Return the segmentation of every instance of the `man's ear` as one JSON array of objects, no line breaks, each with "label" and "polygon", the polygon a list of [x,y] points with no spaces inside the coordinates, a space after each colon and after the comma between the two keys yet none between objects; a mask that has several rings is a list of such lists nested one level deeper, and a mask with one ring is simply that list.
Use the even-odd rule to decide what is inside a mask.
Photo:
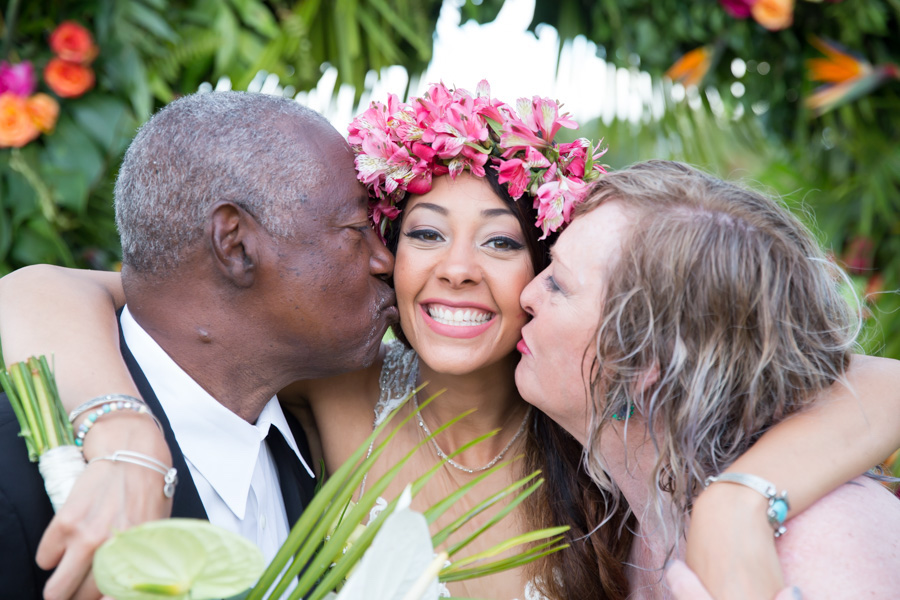
[{"label": "man's ear", "polygon": [[244,288],[252,286],[256,276],[259,263],[259,237],[262,229],[252,215],[239,206],[231,202],[221,201],[211,208],[209,237],[214,261],[222,275],[236,286]]}]

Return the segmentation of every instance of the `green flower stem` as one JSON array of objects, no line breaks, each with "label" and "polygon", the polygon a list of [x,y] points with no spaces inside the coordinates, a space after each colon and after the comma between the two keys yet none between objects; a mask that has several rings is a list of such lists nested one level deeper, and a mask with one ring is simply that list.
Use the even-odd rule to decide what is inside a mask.
[{"label": "green flower stem", "polygon": [[5,392],[20,426],[20,436],[24,439],[28,453],[30,462],[37,462],[39,454],[38,454],[31,429],[28,423],[28,419],[21,401],[15,392],[15,388],[4,366],[0,371],[0,384]]},{"label": "green flower stem", "polygon": [[32,187],[36,193],[40,210],[46,220],[51,223],[57,223],[59,212],[57,207],[53,199],[52,192],[38,173],[31,167],[23,156],[18,148],[13,148],[10,155],[9,166],[24,177]]},{"label": "green flower stem", "polygon": [[74,445],[74,435],[72,429],[60,400],[54,376],[45,357],[30,357],[27,361],[11,364],[8,369],[0,369],[0,383],[5,391],[19,423],[21,435],[25,441],[31,462],[36,462],[43,453],[52,448],[67,445]]},{"label": "green flower stem", "polygon": [[10,0],[7,6],[6,17],[6,29],[1,50],[0,51],[0,57],[6,59],[11,46],[13,36],[13,32],[17,19],[20,0]]},{"label": "green flower stem", "polygon": [[[39,419],[39,412],[30,379],[25,374],[25,366],[21,363],[16,363],[10,366],[10,376],[25,416],[27,428],[31,437],[37,457],[42,455],[47,448],[46,441]],[[23,434],[26,428],[22,426]]]},{"label": "green flower stem", "polygon": [[56,383],[55,378],[46,358],[43,354],[37,360],[38,367],[40,370],[40,376],[47,388],[55,408],[53,412],[55,416],[55,426],[57,429],[57,434],[60,440],[60,445],[75,445],[75,439],[72,425],[68,418],[68,414],[61,402],[61,398]]},{"label": "green flower stem", "polygon": [[38,360],[32,357],[27,360],[27,366],[31,374],[35,395],[36,401],[39,411],[43,433],[45,439],[47,444],[47,449],[55,448],[60,446],[60,437],[58,434],[58,422],[57,413],[47,385],[42,375]]}]

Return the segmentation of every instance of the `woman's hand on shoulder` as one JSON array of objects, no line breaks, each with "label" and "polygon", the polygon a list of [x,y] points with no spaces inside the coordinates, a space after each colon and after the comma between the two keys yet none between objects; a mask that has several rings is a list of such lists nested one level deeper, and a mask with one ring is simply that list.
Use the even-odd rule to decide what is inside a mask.
[{"label": "woman's hand on shoulder", "polygon": [[[76,482],[66,502],[50,523],[41,540],[35,560],[42,569],[56,569],[45,586],[44,595],[45,600],[95,600],[101,596],[90,572],[94,553],[113,533],[147,521],[170,517],[173,502],[163,494],[163,478],[159,473],[125,463],[102,460],[90,464]],[[150,419],[140,415],[119,414],[113,419],[99,419],[85,440],[85,454],[88,459],[100,456],[107,456],[118,450],[131,450],[151,456],[167,465],[172,465],[171,455],[162,435]]]},{"label": "woman's hand on shoulder", "polygon": [[695,501],[687,534],[686,562],[689,567],[716,600],[769,600],[784,587],[782,572],[775,546],[773,531],[766,518],[767,499],[755,491],[741,486],[722,483],[710,486]]},{"label": "woman's hand on shoulder", "polygon": [[[666,580],[674,600],[714,600],[713,597],[700,581],[696,574],[682,561],[673,560],[666,570]],[[781,590],[774,596],[774,600],[802,600],[802,595],[797,587],[789,587]],[[767,596],[760,599],[767,600],[771,597]],[[751,599],[751,596],[744,596]]]}]

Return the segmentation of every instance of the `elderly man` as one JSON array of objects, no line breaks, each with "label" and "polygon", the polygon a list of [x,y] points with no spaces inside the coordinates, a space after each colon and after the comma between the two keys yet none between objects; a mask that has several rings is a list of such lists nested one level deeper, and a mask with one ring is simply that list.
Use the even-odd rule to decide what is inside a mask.
[{"label": "elderly man", "polygon": [[[363,368],[376,357],[383,333],[396,318],[393,293],[386,282],[394,261],[368,224],[366,190],[356,181],[352,153],[344,140],[320,115],[286,99],[233,92],[187,96],[164,108],[141,129],[126,154],[116,186],[116,216],[123,248],[122,282],[127,304],[120,317],[122,351],[140,393],[163,426],[169,449],[130,432],[146,427],[146,415],[127,410],[97,419],[94,427],[116,430],[100,444],[85,435],[84,457],[105,459],[92,463],[75,487],[92,490],[62,508],[37,550],[39,539],[53,516],[34,465],[29,465],[7,402],[0,403],[0,455],[4,460],[0,488],[0,584],[5,598],[39,598],[48,574],[33,565],[58,569],[46,589],[47,598],[92,598],[98,595],[87,573],[94,548],[111,530],[169,512],[161,475],[150,474],[148,490],[127,490],[131,514],[107,513],[102,506],[83,504],[99,497],[118,505],[124,488],[95,489],[101,473],[143,466],[108,459],[121,450],[132,452],[145,467],[154,460],[177,467],[179,480],[172,503],[173,516],[205,517],[256,542],[270,559],[311,496],[315,482],[305,436],[295,420],[283,412],[273,395],[290,382]],[[83,397],[65,399],[73,405],[112,391],[134,394],[132,382],[107,380],[97,373],[73,373],[60,363],[57,376],[77,383]],[[33,338],[28,348],[3,348],[9,362],[47,347]],[[72,323],[73,344],[84,324]],[[1,323],[5,331],[27,324]],[[36,269],[26,270],[13,276],[32,277]]]}]

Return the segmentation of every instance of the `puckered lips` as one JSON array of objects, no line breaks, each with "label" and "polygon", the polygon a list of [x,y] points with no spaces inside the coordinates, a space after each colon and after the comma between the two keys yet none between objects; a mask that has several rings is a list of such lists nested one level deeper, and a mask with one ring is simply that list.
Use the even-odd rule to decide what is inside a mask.
[{"label": "puckered lips", "polygon": [[491,327],[496,320],[496,313],[482,305],[467,303],[452,302],[447,300],[430,299],[422,302],[419,306],[425,322],[434,332],[444,336],[465,339],[477,337]]},{"label": "puckered lips", "polygon": [[519,340],[516,346],[517,350],[524,356],[530,356],[531,352],[527,344],[523,338]]}]

